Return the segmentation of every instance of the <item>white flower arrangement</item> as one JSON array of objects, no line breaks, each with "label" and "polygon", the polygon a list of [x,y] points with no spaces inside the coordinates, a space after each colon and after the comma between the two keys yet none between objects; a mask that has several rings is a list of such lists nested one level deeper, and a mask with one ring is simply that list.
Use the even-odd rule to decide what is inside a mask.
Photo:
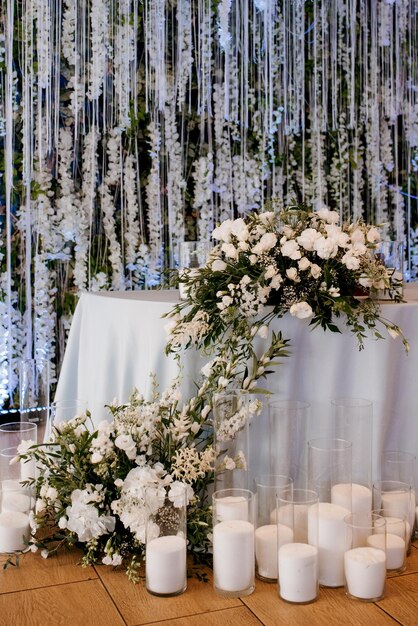
[{"label": "white flower arrangement", "polygon": [[[176,352],[192,345],[206,348],[223,345],[223,357],[231,358],[240,341],[240,355],[234,358],[242,364],[253,355],[252,340],[257,332],[267,337],[269,321],[288,312],[299,319],[309,319],[311,325],[338,332],[337,320],[342,320],[355,335],[361,350],[368,328],[377,339],[382,337],[379,325],[387,329],[390,336],[401,337],[406,349],[410,348],[399,328],[382,316],[376,296],[379,290],[386,290],[394,300],[401,300],[400,284],[384,265],[376,252],[380,237],[378,229],[360,221],[339,226],[339,213],[326,209],[311,211],[302,205],[278,212],[253,213],[244,218],[224,220],[211,234],[217,243],[208,258],[205,266],[182,275],[188,298],[175,307],[169,315],[173,320],[169,330],[169,350]],[[278,337],[273,334],[273,344]]]},{"label": "white flower arrangement", "polygon": [[136,390],[126,405],[109,407],[113,420],[101,422],[95,430],[88,430],[89,414],[76,416],[72,420],[54,424],[52,442],[20,450],[20,458],[25,459],[31,456],[42,470],[35,484],[37,492],[31,550],[41,548],[44,556],[55,552],[64,544],[80,544],[84,551],[83,564],[101,563],[113,566],[124,564],[131,580],[138,580],[138,567],[144,550],[147,513],[145,503],[145,493],[148,488],[154,489],[157,496],[167,488],[169,498],[175,507],[185,485],[188,505],[188,548],[193,552],[206,553],[209,545],[208,533],[210,529],[211,511],[207,501],[207,485],[213,481],[214,454],[205,417],[201,416],[202,397],[200,404],[195,399],[181,406],[178,378],[159,398],[155,383],[152,399],[147,401]]}]

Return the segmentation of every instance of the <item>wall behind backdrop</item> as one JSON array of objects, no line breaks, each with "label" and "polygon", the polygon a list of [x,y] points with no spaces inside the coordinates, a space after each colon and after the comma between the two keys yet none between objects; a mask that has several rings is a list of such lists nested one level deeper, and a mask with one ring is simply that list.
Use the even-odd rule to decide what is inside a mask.
[{"label": "wall behind backdrop", "polygon": [[159,284],[162,269],[178,265],[180,242],[189,239],[208,240],[216,221],[263,208],[272,197],[278,205],[303,200],[315,207],[326,205],[339,211],[344,220],[360,217],[384,225],[385,235],[405,240],[409,275],[415,277],[418,266],[417,172],[418,168],[418,113],[417,0],[0,0],[0,205],[0,403],[9,401],[17,385],[16,364],[21,357],[45,357],[58,368],[78,292],[85,290],[150,288]]}]

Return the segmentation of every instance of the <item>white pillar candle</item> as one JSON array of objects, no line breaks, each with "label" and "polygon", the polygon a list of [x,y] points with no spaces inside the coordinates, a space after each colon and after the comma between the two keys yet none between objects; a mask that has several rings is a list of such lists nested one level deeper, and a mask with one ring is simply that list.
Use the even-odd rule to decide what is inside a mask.
[{"label": "white pillar candle", "polygon": [[350,595],[357,598],[370,600],[379,598],[383,595],[386,573],[386,557],[384,551],[371,547],[360,547],[347,551],[344,556],[344,568],[347,585],[347,589]]},{"label": "white pillar candle", "polygon": [[224,591],[237,592],[246,590],[253,585],[255,564],[254,551],[254,526],[247,521],[235,519],[218,523],[213,528],[213,564],[215,588]]},{"label": "white pillar candle", "polygon": [[385,516],[386,524],[386,529],[376,527],[376,533],[379,534],[386,532],[391,534],[396,535],[405,540],[409,534],[409,523],[398,517]]},{"label": "white pillar candle", "polygon": [[219,521],[237,520],[248,521],[248,500],[242,496],[227,496],[222,498],[218,498],[216,501],[216,514]]},{"label": "white pillar candle", "polygon": [[11,511],[0,513],[0,553],[6,553],[26,549],[25,540],[29,540],[30,531],[29,516],[21,512]]},{"label": "white pillar candle", "polygon": [[410,508],[411,502],[410,491],[400,493],[390,492],[386,492],[381,494],[381,509],[393,516],[401,517],[405,516],[408,521],[410,518]]},{"label": "white pillar candle", "polygon": [[22,459],[20,462],[21,478],[22,482],[28,480],[35,478],[36,472],[36,463],[35,459],[26,460],[26,461]]},{"label": "white pillar candle", "polygon": [[367,513],[371,513],[372,507],[372,490],[369,488],[363,485],[355,483],[350,484],[340,483],[333,486],[331,490],[331,502],[333,503],[351,510],[352,514]]},{"label": "white pillar candle", "polygon": [[[294,542],[307,543],[307,526],[308,506],[304,504],[293,504],[293,519]],[[290,509],[292,505],[290,504],[280,507],[279,514],[279,522],[286,523],[290,518]],[[276,523],[276,508],[270,513],[270,521],[272,524]]]},{"label": "white pillar candle", "polygon": [[382,550],[386,549],[386,566],[388,570],[399,569],[404,565],[405,557],[405,551],[406,547],[404,539],[394,534],[386,533],[386,543],[384,534],[378,534],[370,535],[367,540],[367,545],[371,547],[378,548]]},{"label": "white pillar candle", "polygon": [[23,513],[29,513],[31,506],[31,497],[22,492],[6,491],[2,493],[1,506],[1,512],[11,511],[15,511]]},{"label": "white pillar candle", "polygon": [[308,540],[311,545],[317,545],[318,549],[319,567],[319,580],[320,584],[331,587],[336,587],[344,585],[344,553],[348,546],[346,544],[346,530],[344,520],[345,517],[350,514],[350,510],[335,504],[321,502],[318,506],[314,505],[309,509],[308,518]]},{"label": "white pillar candle", "polygon": [[314,546],[302,543],[289,543],[280,547],[278,556],[280,595],[286,601],[298,603],[311,602],[316,598],[318,590],[318,549]]},{"label": "white pillar candle", "polygon": [[293,541],[293,531],[289,527],[279,524],[279,532],[275,524],[261,526],[255,530],[255,550],[258,575],[268,579],[277,579],[277,551],[280,546]]},{"label": "white pillar candle", "polygon": [[146,546],[146,585],[148,590],[154,593],[164,595],[174,594],[183,591],[185,588],[187,578],[186,563],[186,542],[184,538],[179,536],[173,535],[158,537],[148,542]]}]

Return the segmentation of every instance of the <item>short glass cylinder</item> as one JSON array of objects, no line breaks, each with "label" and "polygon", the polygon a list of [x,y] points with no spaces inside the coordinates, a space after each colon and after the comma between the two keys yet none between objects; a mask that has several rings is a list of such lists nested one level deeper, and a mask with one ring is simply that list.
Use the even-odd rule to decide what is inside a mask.
[{"label": "short glass cylinder", "polygon": [[408,522],[410,527],[411,535],[413,534],[417,526],[416,521],[416,504],[417,506],[415,481],[416,471],[416,457],[413,453],[402,451],[387,450],[382,452],[381,461],[381,481],[396,481],[402,483],[409,484],[411,488],[410,496],[411,500]]},{"label": "short glass cylinder", "polygon": [[36,477],[36,464],[34,459],[24,459],[11,463],[18,454],[22,454],[32,445],[37,444],[37,425],[30,422],[14,422],[0,425],[0,489],[1,493],[0,530],[0,553],[9,553],[24,550],[27,546],[30,535],[30,529],[29,516],[34,507],[35,499],[35,492],[32,480]]},{"label": "short glass cylinder", "polygon": [[272,474],[279,474],[291,476],[295,487],[306,487],[307,474],[306,469],[306,451],[308,438],[307,433],[310,405],[306,402],[288,399],[274,400],[268,403],[270,443],[270,470]]},{"label": "short glass cylinder", "polygon": [[[388,576],[398,575],[406,570],[406,562],[407,548],[409,540],[408,533],[409,524],[405,516],[398,516],[394,517],[391,512],[384,509],[379,509],[372,512],[384,518],[386,523],[386,566]],[[367,539],[367,544],[373,547],[381,547],[380,544],[384,541],[378,532]]]},{"label": "short glass cylinder", "polygon": [[255,522],[256,526],[255,537],[256,573],[257,577],[268,582],[273,582],[277,581],[277,509],[276,499],[283,492],[287,493],[292,492],[293,486],[293,482],[290,477],[281,475],[272,475],[271,474],[258,476],[254,481],[256,500],[256,509]]},{"label": "short glass cylinder", "polygon": [[346,593],[351,598],[369,602],[380,600],[384,597],[386,573],[386,520],[378,514],[372,513],[368,514],[350,514],[345,518],[346,546],[344,557],[344,569]]},{"label": "short glass cylinder", "polygon": [[255,584],[254,510],[254,495],[251,491],[243,489],[227,489],[217,491],[212,495],[213,513],[213,563],[214,589],[217,594],[229,598],[248,596],[253,592]]},{"label": "short glass cylinder", "polygon": [[215,490],[230,488],[249,489],[249,474],[248,470],[249,450],[249,405],[252,395],[242,390],[231,390],[222,392],[214,395],[212,404],[213,410],[215,461]]},{"label": "short glass cylinder", "polygon": [[312,490],[298,489],[290,489],[282,492],[277,499],[278,518],[277,523],[278,557],[278,594],[284,600],[291,603],[305,604],[315,601],[318,595],[319,587],[319,565],[317,539],[318,521],[318,494]]},{"label": "short glass cylinder", "polygon": [[185,592],[187,585],[187,493],[185,487],[177,485],[174,492],[170,486],[161,489],[147,488],[145,496],[147,516],[146,525],[146,550],[145,554],[146,588],[149,593],[158,596],[175,596]]}]

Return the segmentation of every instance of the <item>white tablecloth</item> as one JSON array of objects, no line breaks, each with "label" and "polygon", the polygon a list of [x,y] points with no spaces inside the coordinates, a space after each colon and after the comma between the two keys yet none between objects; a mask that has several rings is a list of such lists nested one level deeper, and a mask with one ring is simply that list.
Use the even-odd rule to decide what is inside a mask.
[{"label": "white tablecloth", "polygon": [[[305,400],[311,404],[310,436],[327,435],[331,399],[344,396],[366,398],[373,401],[374,417],[374,455],[375,463],[381,449],[418,450],[418,285],[408,285],[405,291],[407,303],[399,304],[392,303],[382,304],[383,315],[403,328],[411,346],[410,354],[406,355],[401,341],[389,338],[382,340],[366,339],[364,351],[358,351],[355,337],[346,332],[340,335],[317,329],[311,330],[305,322],[287,315],[273,324],[275,330],[282,330],[283,336],[291,340],[291,353],[268,379],[266,386],[281,398]],[[162,390],[177,375],[177,364],[172,356],[166,356],[164,350],[166,338],[164,327],[167,321],[161,317],[178,301],[178,291],[151,291],[118,293],[82,294],[73,320],[56,393],[55,400],[85,399],[96,423],[109,416],[104,405],[115,400],[120,403],[126,401],[134,386],[145,394],[149,393],[151,386],[150,372],[155,372]],[[183,389],[186,396],[193,393],[193,383],[204,361],[191,349],[184,358]]]}]

